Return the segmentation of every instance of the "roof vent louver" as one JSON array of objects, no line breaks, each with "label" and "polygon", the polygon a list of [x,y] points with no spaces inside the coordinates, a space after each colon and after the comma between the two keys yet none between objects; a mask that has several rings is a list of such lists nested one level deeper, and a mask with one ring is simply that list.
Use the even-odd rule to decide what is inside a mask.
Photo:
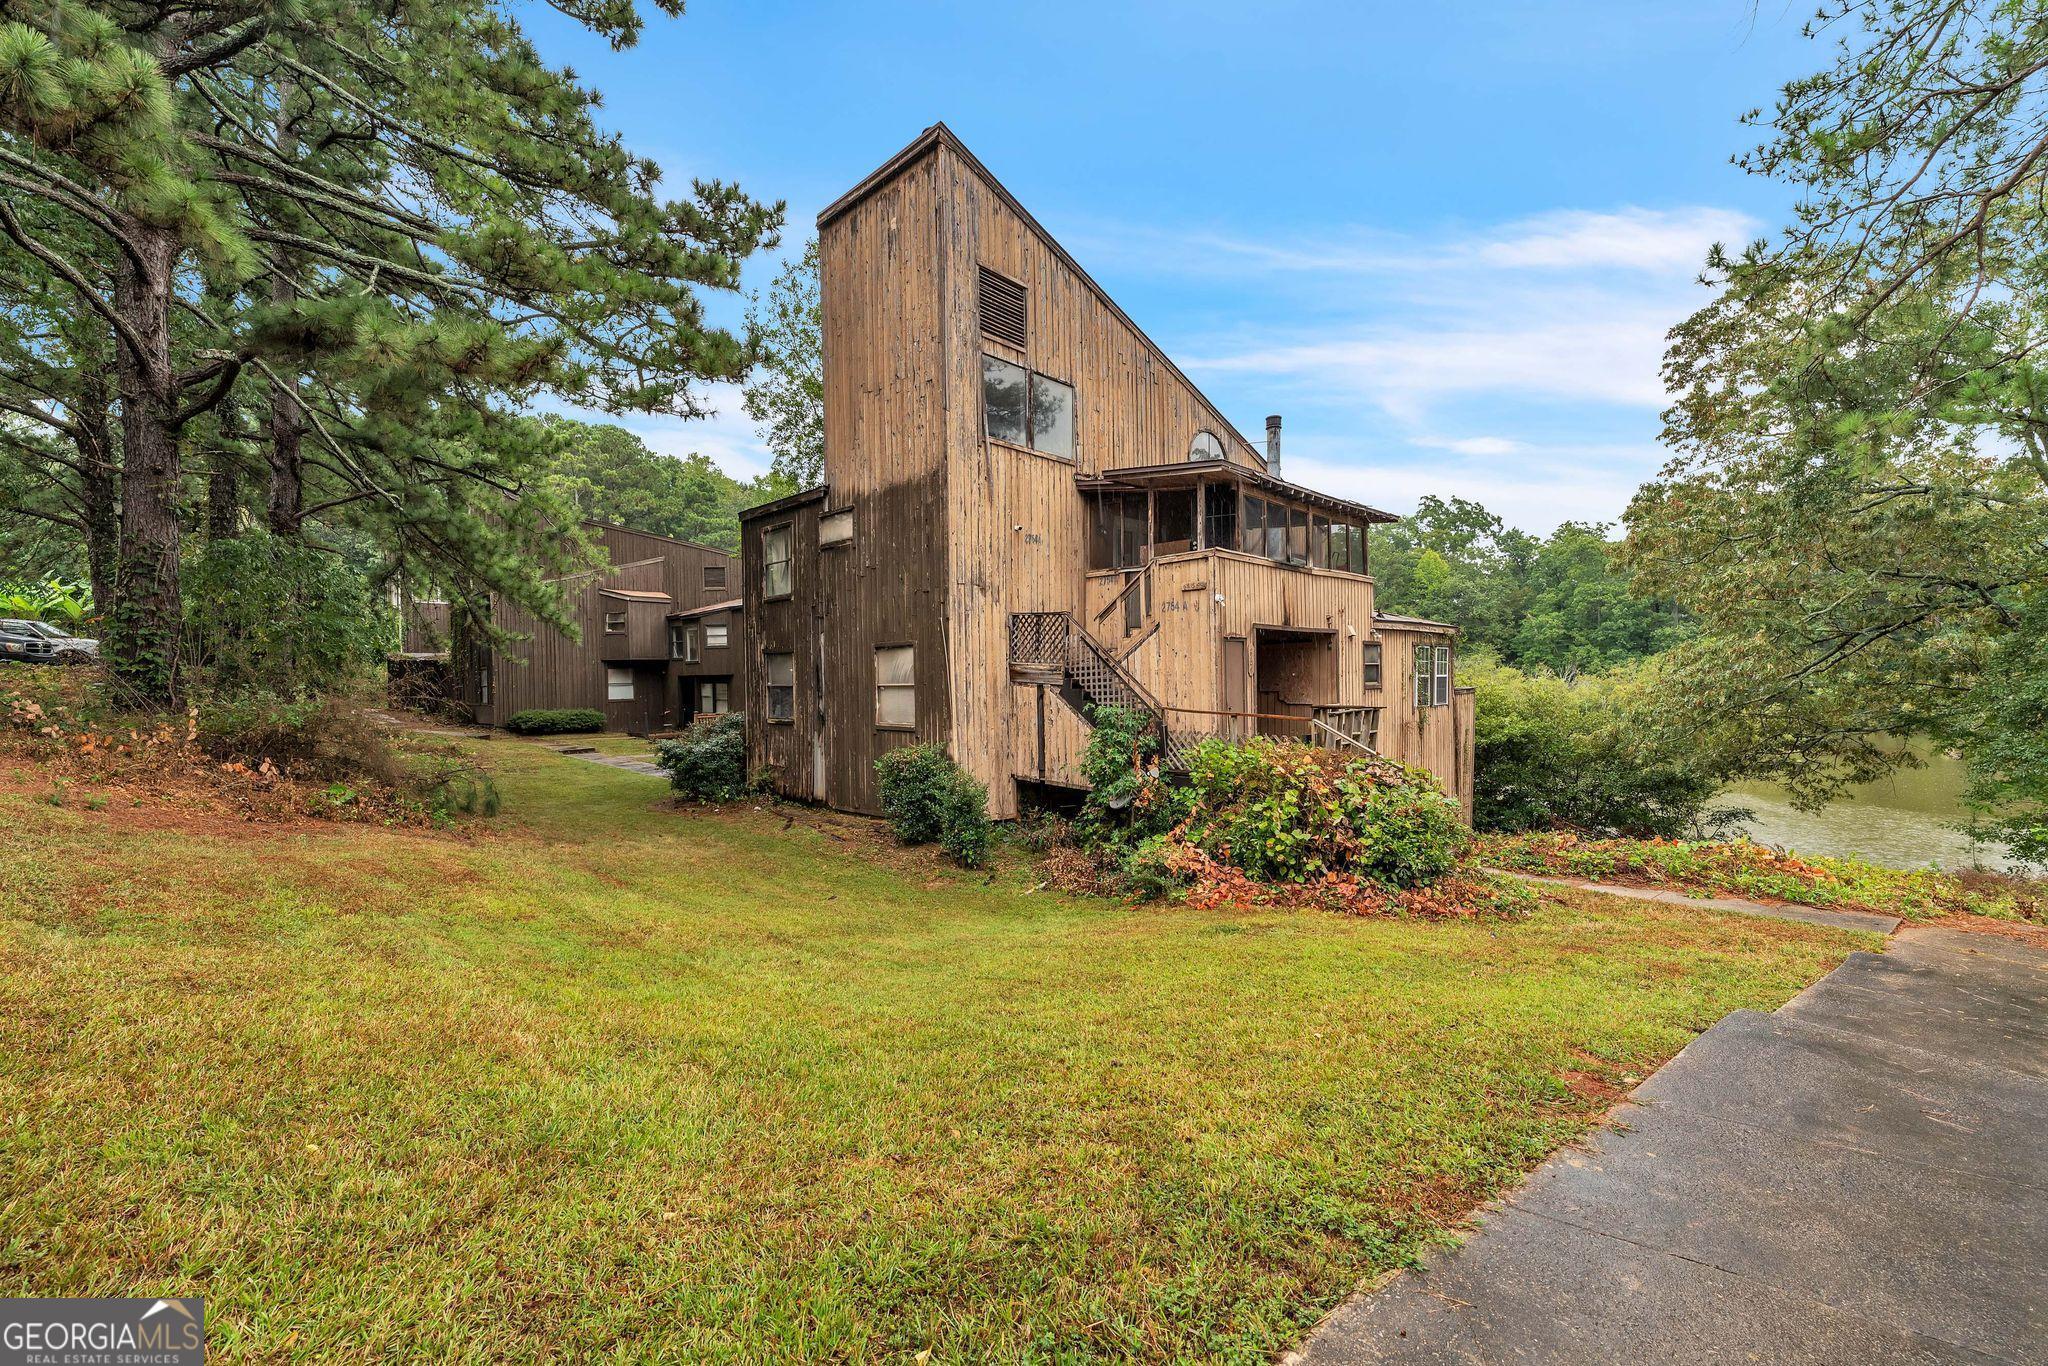
[{"label": "roof vent louver", "polygon": [[981,328],[984,334],[1019,348],[1025,348],[1027,323],[1026,292],[1023,285],[982,266],[979,275],[979,303]]}]

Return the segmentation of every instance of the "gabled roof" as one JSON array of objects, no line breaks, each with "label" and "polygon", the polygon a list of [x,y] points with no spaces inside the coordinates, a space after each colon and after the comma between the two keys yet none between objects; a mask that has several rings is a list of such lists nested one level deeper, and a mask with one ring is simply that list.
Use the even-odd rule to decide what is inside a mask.
[{"label": "gabled roof", "polygon": [[1267,458],[1179,368],[1169,355],[1140,328],[1114,300],[942,121],[925,129],[917,138],[821,212],[816,222],[821,229],[896,178],[899,174],[941,144],[949,148],[995,192],[1008,208],[1028,226],[1117,319],[1124,323],[1157,360],[1218,418],[1245,450],[1264,468]]}]

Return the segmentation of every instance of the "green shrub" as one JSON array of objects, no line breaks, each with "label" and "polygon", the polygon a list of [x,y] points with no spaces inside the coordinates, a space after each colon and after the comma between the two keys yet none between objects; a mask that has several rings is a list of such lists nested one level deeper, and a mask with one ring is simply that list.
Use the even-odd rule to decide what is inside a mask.
[{"label": "green shrub", "polygon": [[1468,849],[1471,838],[1458,806],[1428,774],[1383,759],[1340,754],[1295,742],[1256,737],[1243,742],[1208,740],[1189,752],[1187,787],[1192,800],[1183,833],[1186,844],[1258,881],[1300,883],[1332,875],[1350,875],[1393,887],[1417,886],[1448,874]]},{"label": "green shrub", "polygon": [[943,851],[967,868],[986,866],[993,839],[993,827],[986,813],[987,790],[953,761],[940,746],[917,745],[889,751],[876,764],[882,807],[899,840],[907,846],[937,842]]},{"label": "green shrub", "polygon": [[530,735],[572,734],[602,732],[607,722],[603,712],[592,709],[530,709],[515,713],[506,720],[505,728],[515,734]]},{"label": "green shrub", "polygon": [[274,537],[253,527],[236,536],[207,542],[182,568],[189,662],[210,686],[221,691],[324,692],[364,677],[379,664],[395,639],[395,618],[389,605],[371,587],[369,575],[347,555]]},{"label": "green shrub", "polygon": [[744,716],[739,713],[731,713],[688,726],[681,736],[656,744],[657,764],[669,774],[671,786],[678,794],[695,801],[720,802],[736,800],[747,793]]},{"label": "green shrub", "polygon": [[1114,862],[1125,863],[1144,843],[1172,829],[1187,816],[1191,802],[1185,790],[1162,775],[1159,768],[1160,738],[1149,717],[1135,710],[1105,705],[1090,710],[1092,729],[1081,760],[1081,773],[1090,788],[1075,829],[1084,846],[1105,854]]},{"label": "green shrub", "polygon": [[1475,827],[1485,831],[1517,831],[1563,827],[1636,836],[1672,837],[1711,823],[1703,809],[1722,784],[1656,706],[1651,691],[1654,666],[1645,665],[1567,680],[1545,673],[1526,673],[1476,658],[1466,662],[1460,678],[1475,684]]}]

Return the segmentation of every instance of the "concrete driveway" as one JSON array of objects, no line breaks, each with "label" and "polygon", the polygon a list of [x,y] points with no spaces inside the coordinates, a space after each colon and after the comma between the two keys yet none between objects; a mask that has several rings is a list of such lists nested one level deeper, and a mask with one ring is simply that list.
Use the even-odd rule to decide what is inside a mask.
[{"label": "concrete driveway", "polygon": [[1317,1365],[1362,1362],[2048,1362],[2048,953],[1988,935],[1907,928],[1883,954],[1860,953],[1775,1013],[1737,1012],[1713,1027],[1634,1092],[1613,1129],[1552,1159],[1465,1244],[1336,1310],[1292,1359]]}]

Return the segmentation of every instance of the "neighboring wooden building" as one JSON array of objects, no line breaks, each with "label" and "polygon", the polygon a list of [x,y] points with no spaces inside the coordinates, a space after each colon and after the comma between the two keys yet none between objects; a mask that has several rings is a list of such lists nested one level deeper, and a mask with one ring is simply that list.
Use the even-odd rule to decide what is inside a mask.
[{"label": "neighboring wooden building", "polygon": [[497,648],[480,634],[449,626],[446,604],[419,603],[408,615],[406,654],[417,654],[423,648],[446,648],[454,707],[480,723],[497,725],[524,710],[586,708],[604,712],[608,729],[642,734],[689,723],[690,714],[680,711],[672,675],[673,615],[728,597],[736,559],[722,550],[593,521],[584,525],[609,558],[610,566],[562,579],[567,614],[579,629],[576,639],[544,623],[523,608],[494,596],[490,608],[493,626],[526,639]]},{"label": "neighboring wooden building", "polygon": [[742,604],[738,598],[731,598],[670,614],[669,713],[680,726],[697,717],[719,715],[743,708],[746,680],[746,651],[742,628]]},{"label": "neighboring wooden building", "polygon": [[819,217],[827,483],[743,513],[742,556],[750,769],[769,769],[783,793],[861,812],[877,809],[874,760],[898,744],[938,742],[989,788],[992,814],[1013,816],[1029,786],[1078,787],[1088,702],[1119,702],[1154,713],[1177,747],[1202,734],[1264,732],[1340,746],[1362,745],[1432,770],[1470,810],[1471,698],[1449,684],[1453,627],[1375,614],[1365,531],[1390,515],[1279,478],[1279,419],[1269,419],[1267,451],[1247,441],[942,124],[924,134]]}]

